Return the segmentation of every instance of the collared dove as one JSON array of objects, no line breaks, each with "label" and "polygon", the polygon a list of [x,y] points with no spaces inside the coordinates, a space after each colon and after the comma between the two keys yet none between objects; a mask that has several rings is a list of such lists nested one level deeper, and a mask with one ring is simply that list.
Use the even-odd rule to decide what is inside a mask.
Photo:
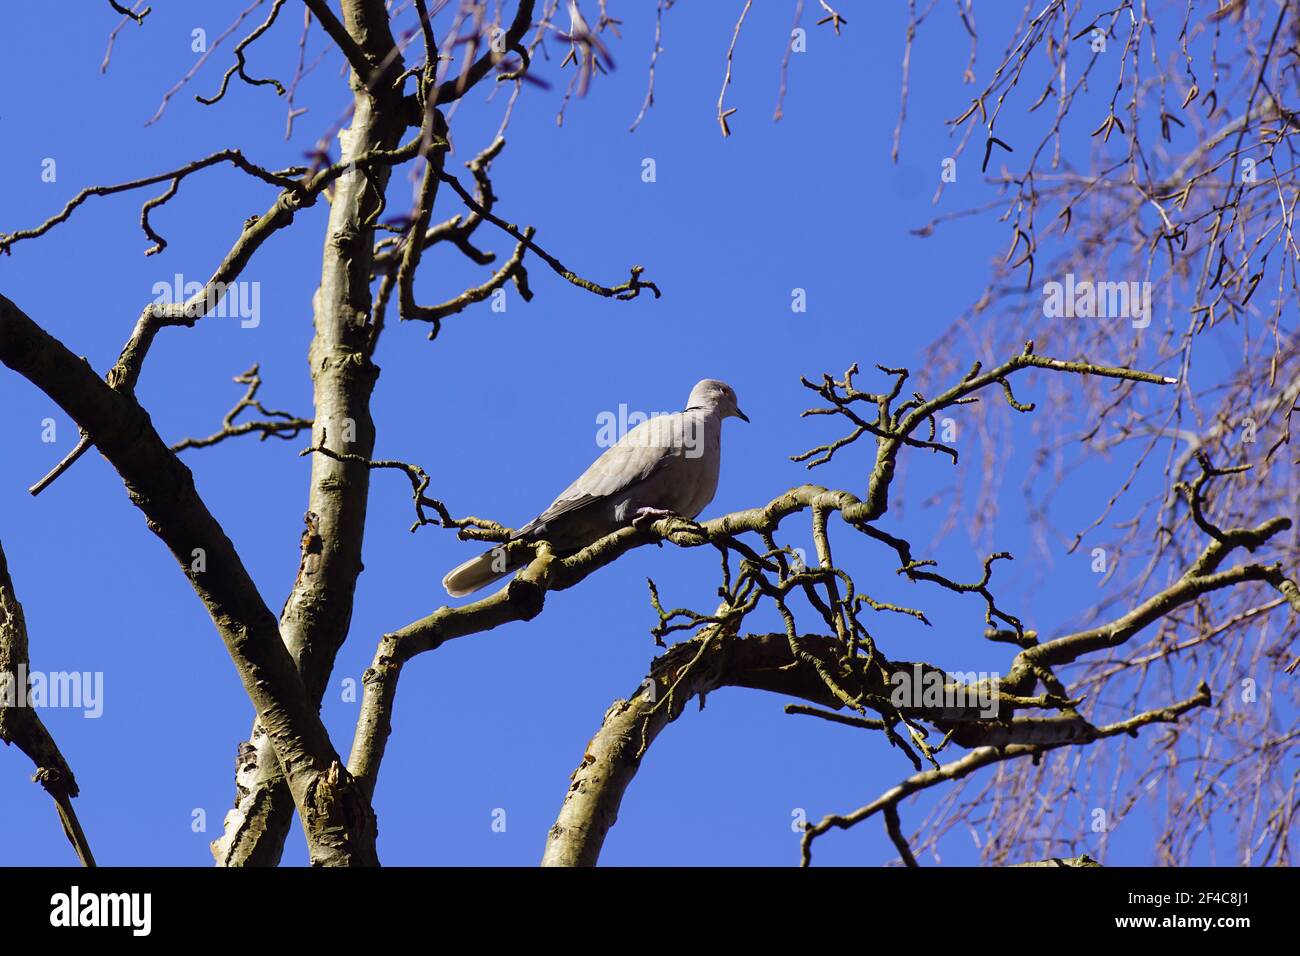
[{"label": "collared dove", "polygon": [[[627,432],[617,443],[609,448],[540,515],[513,533],[510,540],[547,540],[561,557],[570,555],[641,516],[679,515],[693,520],[714,497],[719,478],[722,419],[733,416],[749,422],[737,405],[734,390],[723,382],[705,379],[692,388],[685,411],[651,418]],[[468,595],[519,569],[528,559],[521,557],[508,561],[500,545],[450,571],[443,579],[443,586],[453,598]]]}]

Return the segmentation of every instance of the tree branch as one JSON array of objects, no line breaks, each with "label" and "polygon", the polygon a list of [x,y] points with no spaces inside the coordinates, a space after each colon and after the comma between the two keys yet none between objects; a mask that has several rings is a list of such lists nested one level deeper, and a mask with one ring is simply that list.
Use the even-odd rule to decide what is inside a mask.
[{"label": "tree branch", "polygon": [[[37,766],[33,781],[39,782],[54,801],[64,832],[84,867],[96,866],[89,843],[71,802],[80,792],[71,768],[33,707],[25,703],[27,674],[29,665],[28,636],[22,608],[17,599],[4,552],[0,546],[0,740],[17,746]],[[5,700],[10,692],[20,695],[12,707]]]},{"label": "tree branch", "polygon": [[[649,675],[629,700],[616,700],[607,712],[599,729],[586,748],[553,827],[549,830],[542,866],[595,866],[607,833],[616,821],[622,798],[636,773],[648,747],[668,723],[677,719],[693,697],[701,698],[722,686],[741,686],[803,697],[822,706],[840,706],[819,680],[798,666],[784,634],[753,635],[742,638],[726,636],[726,625],[706,627],[697,637],[674,646],[652,664]],[[806,647],[829,662],[835,658],[834,641],[809,635]]]},{"label": "tree branch", "polygon": [[[534,0],[519,0],[515,16],[500,45],[501,53],[492,48],[454,79],[449,79],[439,84],[430,103],[431,108],[452,102],[460,98],[482,80],[496,64],[504,59],[506,52],[519,45],[524,35],[532,24]],[[528,62],[524,59],[525,69]]]},{"label": "tree branch", "polygon": [[121,476],[131,499],[176,559],[212,618],[271,742],[286,769],[290,789],[302,819],[313,861],[322,864],[375,863],[373,815],[344,773],[317,711],[280,637],[273,614],[268,610],[229,538],[198,495],[189,471],[166,446],[134,398],[106,384],[91,369],[4,297],[0,295],[0,360],[48,395],[81,427]]},{"label": "tree branch", "polygon": [[[340,133],[341,151],[323,246],[321,280],[313,299],[314,334],[309,350],[314,406],[314,429],[344,457],[313,455],[306,517],[298,573],[280,616],[279,632],[296,665],[312,707],[318,707],[351,622],[365,530],[370,470],[345,456],[371,457],[376,434],[369,401],[380,370],[371,360],[377,339],[370,288],[375,225],[393,163],[419,155],[421,137],[395,148],[405,127],[400,91],[392,85],[368,82],[358,58],[400,74],[404,68],[390,32],[386,5],[375,0],[343,0],[345,32],[323,1],[307,3],[354,65],[352,126]],[[234,808],[228,813],[224,833],[211,847],[219,865],[273,864],[278,862],[291,821],[290,801],[278,748],[269,747],[260,717],[241,753]]]},{"label": "tree branch", "polygon": [[[807,826],[801,842],[801,859],[804,866],[810,865],[812,843],[832,828],[848,829],[877,813],[896,805],[908,796],[941,783],[963,778],[986,766],[1027,756],[1035,757],[1062,746],[1068,746],[1068,741],[1042,744],[1015,744],[1004,747],[986,747],[975,750],[939,768],[918,773],[908,778],[870,803],[847,815],[828,815],[816,824]],[[1121,722],[1097,728],[1099,738],[1136,733],[1138,728],[1154,722],[1174,722],[1183,714],[1196,707],[1208,706],[1210,702],[1209,690],[1203,683],[1198,694],[1169,707],[1143,713]]]},{"label": "tree branch", "polygon": [[[202,438],[187,438],[170,446],[173,453],[189,449],[210,447],[227,439],[257,433],[262,441],[272,437],[287,440],[296,437],[301,431],[312,427],[312,420],[294,416],[290,413],[266,408],[256,397],[262,383],[258,365],[254,364],[249,370],[233,379],[236,383],[248,385],[245,394],[223,418],[221,430]],[[265,420],[253,420],[236,423],[236,419],[247,409],[252,409],[265,416]]]},{"label": "tree branch", "polygon": [[345,56],[355,75],[364,82],[368,81],[373,71],[374,65],[368,57],[366,53],[331,10],[327,0],[303,0],[304,4],[316,18],[330,38]]}]

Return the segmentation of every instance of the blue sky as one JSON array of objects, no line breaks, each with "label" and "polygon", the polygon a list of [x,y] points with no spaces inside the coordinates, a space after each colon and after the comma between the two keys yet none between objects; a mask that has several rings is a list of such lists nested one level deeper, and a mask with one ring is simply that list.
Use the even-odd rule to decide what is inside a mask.
[{"label": "blue sky", "polygon": [[[585,294],[531,261],[532,303],[510,293],[505,314],[480,305],[448,320],[433,344],[422,326],[390,322],[377,353],[377,456],[420,462],[451,509],[519,525],[533,516],[595,456],[596,414],[619,408],[675,410],[702,376],[731,382],[753,424],[727,422],[721,486],[705,517],[765,502],[808,476],[787,458],[840,432],[828,422],[798,418],[810,398],[798,381],[859,364],[913,365],[980,292],[1006,235],[991,217],[963,220],[923,241],[908,233],[937,212],[929,201],[950,142],[944,123],[970,101],[959,79],[969,42],[946,9],[919,36],[901,162],[890,164],[904,29],[900,4],[841,4],[850,21],[841,38],[811,24],[808,52],[793,57],[784,120],[771,120],[793,4],[756,3],[735,50],[730,139],[720,137],[714,111],[738,3],[681,4],[666,15],[654,106],[636,133],[626,132],[645,94],[654,5],[619,4],[624,39],[611,46],[618,66],[556,124],[558,56],[535,65],[552,90],[525,89],[492,172],[503,217],[537,227],[538,242],[583,276],[614,285],[638,262],[665,296],[618,303]],[[34,668],[104,672],[104,716],[54,710],[43,715],[82,784],[77,808],[101,863],[204,865],[233,795],[233,758],[253,715],[221,642],[188,585],[101,458],[90,455],[36,500],[24,491],[76,442],[76,426],[23,379],[1,374],[0,536],[28,619]],[[583,748],[610,703],[639,683],[654,653],[645,578],[653,576],[667,605],[708,609],[717,567],[713,550],[644,549],[550,600],[539,619],[456,641],[406,667],[376,801],[385,864],[535,864]],[[284,100],[235,81],[222,104],[201,107],[231,60],[228,40],[155,125],[145,126],[165,91],[193,65],[192,29],[218,35],[245,4],[222,0],[201,5],[157,2],[144,27],[123,29],[106,76],[97,71],[115,16],[91,3],[58,27],[39,5],[14,5],[0,40],[0,62],[13,90],[0,110],[0,231],[39,224],[85,185],[135,179],[233,145],[268,168],[294,165],[348,102],[335,55],[304,80],[296,138],[284,142]],[[781,698],[729,688],[660,736],[628,794],[601,861],[610,864],[794,864],[796,809],[813,818],[865,804],[911,771],[882,737],[782,713]],[[89,201],[71,220],[0,260],[0,290],[102,372],[115,358],[156,282],[205,279],[248,217],[270,204],[273,189],[222,167],[191,177],[152,220],[171,245],[146,259],[138,206],[151,192]],[[243,277],[260,283],[262,319],[255,329],[221,318],[160,336],[137,391],[165,438],[209,433],[243,390],[229,379],[260,361],[267,404],[308,415],[312,409],[305,357],[327,208],[323,201],[266,244]],[[356,614],[322,710],[338,750],[348,752],[358,704],[343,700],[341,681],[360,678],[379,637],[447,602],[438,581],[475,548],[434,527],[410,535],[410,491],[400,474],[375,474]],[[279,609],[295,574],[309,464],[293,443],[242,441],[185,454],[201,493],[233,539],[271,608]],[[1005,651],[982,640],[982,602],[899,587],[888,560],[840,531],[838,556],[883,594],[924,604],[937,627],[882,622],[885,652],[974,671],[1006,666]],[[0,864],[72,862],[53,810],[16,748],[0,749],[0,802],[12,824],[0,842]],[[1058,555],[1050,573],[1036,560],[998,567],[1008,607],[1047,633],[1064,626],[1097,597],[1085,555]],[[944,509],[918,507],[953,478],[942,458],[910,461],[904,506],[884,526],[907,533],[959,580],[978,577],[981,556],[960,529],[934,544]],[[506,98],[472,94],[452,118],[455,169],[492,139]],[[249,49],[250,72],[286,79],[296,54],[300,6],[291,2],[278,25]],[[817,862],[875,864],[894,856],[878,821],[818,842]],[[488,274],[441,248],[425,257],[416,296],[431,303]],[[1110,862],[1147,863],[1152,807],[1137,807],[1110,846]],[[1109,492],[1084,474],[1058,504],[1066,528],[1086,525]],[[861,493],[868,469],[866,446],[848,451],[811,479]],[[977,203],[993,195],[969,159],[938,212]],[[1015,480],[994,549],[1030,551]],[[981,78],[1010,26],[1011,4],[982,12]],[[947,864],[978,859],[970,833],[958,829],[940,843]],[[394,176],[389,209],[406,206],[406,171]],[[477,238],[503,257],[511,246],[484,226]],[[918,822],[929,798],[903,806],[904,826]],[[296,825],[285,863],[306,862]],[[806,523],[791,522],[789,544],[808,547]],[[794,288],[806,289],[807,313],[791,312]],[[44,159],[56,160],[57,181],[41,181]],[[43,419],[56,421],[57,441],[42,442]],[[657,181],[641,181],[645,158],[655,159]],[[506,832],[491,828],[495,809],[506,810]],[[206,832],[193,832],[194,810],[206,813]]]}]

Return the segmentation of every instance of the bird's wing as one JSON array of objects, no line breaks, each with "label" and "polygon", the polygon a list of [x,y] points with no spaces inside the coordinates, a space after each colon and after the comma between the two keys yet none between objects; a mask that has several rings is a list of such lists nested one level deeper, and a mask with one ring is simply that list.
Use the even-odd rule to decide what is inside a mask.
[{"label": "bird's wing", "polygon": [[515,533],[521,537],[540,525],[550,522],[561,516],[609,499],[647,482],[652,482],[665,463],[681,453],[682,426],[680,413],[651,418],[627,432],[619,442],[606,450],[589,468],[561,493],[543,513]]}]

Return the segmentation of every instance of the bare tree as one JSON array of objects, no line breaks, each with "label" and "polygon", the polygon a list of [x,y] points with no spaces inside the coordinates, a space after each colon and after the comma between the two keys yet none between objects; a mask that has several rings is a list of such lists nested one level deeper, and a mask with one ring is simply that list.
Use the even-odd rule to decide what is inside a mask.
[{"label": "bare tree", "polygon": [[[1215,392],[1224,414],[1204,420],[1186,376],[1197,328],[1249,305],[1251,228],[1289,247],[1295,187],[1273,176],[1283,222],[1269,224],[1265,193],[1224,186],[1231,208],[1200,190],[1220,146],[1239,158],[1245,129],[1267,127],[1281,146],[1292,129],[1281,99],[1281,60],[1294,56],[1294,5],[1285,2],[1266,50],[1259,51],[1243,4],[1229,4],[1205,18],[1215,31],[1239,23],[1246,59],[1258,69],[1240,121],[1209,148],[1194,146],[1172,174],[1151,173],[1137,137],[1140,96],[1163,95],[1167,78],[1139,79],[1136,48],[1154,28],[1147,10],[1123,2],[1100,27],[1112,43],[1123,13],[1132,25],[1116,90],[1134,96],[1128,123],[1112,107],[1103,130],[1131,136],[1125,187],[1109,190],[1107,168],[1045,182],[1033,171],[1005,175],[1020,269],[1045,258],[1032,219],[1055,200],[1081,229],[1078,193],[1105,195],[1094,235],[1062,249],[1060,270],[1081,255],[1098,275],[1098,249],[1142,223],[1134,207],[1153,207],[1167,229],[1134,245],[1151,263],[1158,249],[1176,263],[1204,260],[1187,334],[1121,344],[1095,327],[1006,342],[975,322],[979,312],[1008,293],[1000,283],[963,325],[981,361],[938,347],[921,374],[879,364],[860,388],[858,367],[804,383],[818,403],[806,414],[843,420],[845,436],[793,456],[813,467],[874,445],[862,458],[859,493],[806,484],[705,523],[671,516],[627,526],[572,554],[520,539],[494,520],[453,516],[418,463],[376,459],[372,358],[390,307],[438,335],[442,322],[509,285],[529,301],[528,267],[538,262],[583,292],[621,301],[661,292],[639,264],[608,286],[578,273],[539,241],[544,230],[502,216],[490,176],[509,118],[547,40],[562,44],[571,81],[560,110],[613,66],[608,44],[620,27],[602,0],[585,14],[572,2],[556,24],[557,3],[386,3],[379,0],[304,0],[303,36],[320,29],[347,63],[352,105],[305,166],[268,170],[231,148],[131,182],[88,187],[43,224],[0,236],[0,253],[66,223],[91,197],[164,187],[141,207],[141,226],[158,253],[167,245],[149,215],[207,168],[226,163],[277,190],[266,212],[247,221],[203,288],[183,302],[146,304],[115,363],[102,377],[13,302],[0,295],[0,360],[58,404],[81,428],[77,446],[30,490],[39,495],[93,446],[116,469],[150,529],[171,552],[220,634],[258,716],[238,754],[235,801],[213,850],[218,865],[275,865],[296,814],[315,865],[378,864],[373,801],[403,666],[452,640],[539,616],[551,591],[589,585],[587,576],[650,543],[718,552],[717,607],[666,609],[651,581],[655,638],[687,635],[660,655],[632,698],[615,700],[583,753],[546,844],[544,864],[592,865],[649,746],[690,701],[728,685],[792,697],[786,711],[883,735],[909,762],[913,774],[857,810],[809,823],[802,840],[804,863],[821,835],[879,816],[905,864],[956,820],[983,806],[1008,827],[993,860],[1034,860],[1015,836],[1026,821],[999,805],[1012,787],[1067,788],[1069,773],[1050,754],[1105,754],[1126,738],[1177,737],[1217,701],[1206,680],[1127,683],[1159,660],[1218,641],[1255,615],[1300,613],[1292,472],[1277,468],[1277,490],[1254,494],[1228,438],[1244,407],[1275,423],[1295,407],[1293,338],[1282,336],[1280,292],[1267,388],[1248,375]],[[1130,537],[1148,548],[1151,570],[1082,625],[1024,622],[997,601],[993,576],[1006,551],[988,552],[978,581],[954,580],[885,516],[902,487],[902,462],[918,453],[959,460],[940,423],[946,416],[1033,412],[1013,384],[1029,375],[1050,379],[1053,402],[1089,402],[1089,454],[1126,442],[1186,441],[1187,455],[1170,459],[1168,493]],[[315,408],[310,418],[264,407],[257,366],[235,380],[248,389],[211,435],[166,443],[134,393],[154,339],[166,329],[192,327],[214,313],[263,244],[323,196],[330,202],[309,354]],[[496,593],[457,607],[443,606],[382,636],[369,669],[349,757],[337,750],[317,712],[337,654],[350,633],[372,470],[397,469],[411,480],[415,528],[429,524],[502,546],[526,566]],[[290,439],[309,429],[311,470],[298,576],[277,618],[178,455],[248,435]],[[912,661],[872,633],[877,614],[928,627],[926,609],[867,592],[832,549],[851,538],[881,550],[904,581],[966,596],[980,612],[983,638],[1008,648],[1002,677],[976,676],[965,661]],[[1026,21],[991,83],[955,125],[969,137],[977,115],[986,129],[984,164],[1004,141],[994,133],[1003,100],[1023,82],[1029,50],[1047,45],[1060,109],[1044,144],[1062,136],[1071,101],[1063,51],[1082,36],[1077,4],[1054,0]],[[71,771],[34,715],[0,709],[0,735],[33,757],[84,863],[92,859],[69,802],[78,793]],[[498,262],[481,244],[495,231],[514,248],[485,281],[430,305],[417,303],[414,282],[425,252],[443,242],[481,267]],[[477,87],[510,88],[500,134],[468,164],[468,184],[446,167],[454,111]],[[231,27],[234,60],[208,104],[220,102],[233,78],[286,93],[290,127],[305,53],[288,83],[248,75],[244,52],[285,14],[286,0],[272,0],[260,25],[242,26],[256,2]],[[26,662],[26,629],[0,558],[0,672]],[[955,795],[947,811],[909,840],[899,812],[906,797],[943,784]],[[1268,747],[1241,741],[1230,759],[1281,770],[1294,729]],[[387,218],[390,177],[410,165],[420,180],[413,207]],[[727,136],[733,53],[753,0],[742,2],[727,54],[716,117]],[[654,103],[654,74],[670,0],[658,2],[646,100],[634,127]],[[1217,221],[1212,239],[1190,239],[1189,194]],[[927,11],[909,4],[899,149],[913,41]],[[1292,799],[1275,821],[1270,859],[1287,859]],[[1098,718],[1099,685],[1127,688],[1117,719]],[[848,21],[823,0],[815,28],[848,36]],[[963,782],[992,766],[995,778],[973,801],[961,801]],[[973,2],[958,0],[958,20],[975,42]],[[1168,189],[1186,182],[1179,231]],[[148,30],[147,9],[110,6]],[[1277,668],[1281,637],[1260,653]],[[200,63],[166,95],[161,108],[197,73]],[[787,53],[802,31],[799,0]],[[815,556],[790,544],[810,534]],[[1189,844],[1169,844],[1174,861]]]},{"label": "bare tree", "polygon": [[[1061,355],[1103,354],[1180,378],[1160,401],[1137,389],[1053,386],[1022,490],[1044,554],[1102,549],[1109,558],[1092,623],[1134,603],[1195,559],[1198,531],[1228,524],[1251,524],[1300,510],[1300,473],[1290,427],[1300,398],[1294,211],[1297,199],[1294,97],[1300,10],[1293,1],[1264,6],[1235,2],[1122,3],[1098,11],[1064,0],[1024,6],[1019,23],[987,80],[966,72],[973,94],[951,117],[953,163],[972,144],[990,190],[987,203],[941,214],[915,231],[925,237],[968,214],[997,216],[1007,230],[1007,249],[986,287],[927,358],[926,380],[941,381],[976,355],[990,359],[1013,345],[1028,316],[1044,316],[1050,283],[1111,294],[1122,285],[1146,297],[1130,320],[1081,311],[1032,324],[1039,345]],[[1146,735],[1142,745],[1093,750],[1087,759],[1012,764],[978,784],[958,787],[925,825],[928,843],[954,825],[979,821],[990,831],[984,858],[999,863],[1026,853],[1071,852],[1089,835],[1046,818],[1087,779],[1114,779],[1108,812],[1120,820],[1151,787],[1164,786],[1168,805],[1154,855],[1165,864],[1186,861],[1215,823],[1234,832],[1237,863],[1289,863],[1296,810],[1293,774],[1286,764],[1297,739],[1296,671],[1294,603],[1247,589],[1230,589],[1164,619],[1135,645],[1072,669],[1070,687],[1108,705],[1133,707],[1154,693],[1187,691],[1207,674],[1261,705],[1224,703],[1177,734]],[[1112,461],[1120,477],[1088,527],[1063,527],[1049,515],[1065,477],[1096,460]],[[950,521],[967,521],[981,539],[993,532],[1002,469],[987,468],[954,481]],[[987,405],[970,410],[989,451],[1010,439],[1006,413]],[[1300,562],[1300,535],[1294,527],[1273,539],[1277,559],[1292,569]],[[1199,512],[1188,494],[1214,461],[1216,493]],[[953,23],[970,34],[973,61],[977,38],[974,3],[959,2]],[[1223,353],[1234,357],[1224,373],[1207,372]],[[912,35],[929,12],[911,5]],[[1028,835],[1049,833],[1057,843],[1050,849]],[[933,199],[946,201],[950,178],[943,179]],[[1029,803],[1014,796],[1028,790],[1043,796]],[[962,487],[978,489],[969,507]]]}]

